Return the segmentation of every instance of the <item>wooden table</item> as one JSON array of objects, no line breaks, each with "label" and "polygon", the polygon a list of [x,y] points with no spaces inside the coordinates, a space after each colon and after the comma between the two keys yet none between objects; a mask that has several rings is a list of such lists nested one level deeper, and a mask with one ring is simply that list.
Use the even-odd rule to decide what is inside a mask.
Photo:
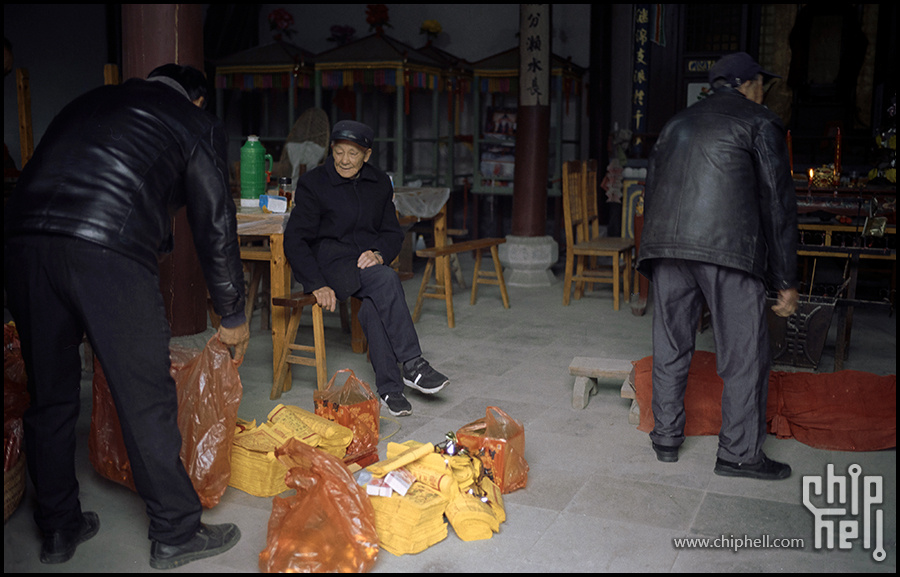
[{"label": "wooden table", "polygon": [[[859,237],[862,231],[860,226],[829,224],[807,224],[803,223],[798,226],[802,240],[804,233],[820,233],[823,237],[822,245],[816,245],[801,243],[798,248],[798,256],[817,258],[822,257],[844,259],[846,263],[846,297],[837,299],[838,313],[835,347],[834,371],[842,371],[844,362],[848,356],[855,306],[893,306],[889,303],[881,303],[856,300],[856,291],[861,259],[892,261],[891,295],[896,284],[896,248],[886,248],[874,248],[835,246],[832,239],[836,233],[844,233]],[[882,234],[896,236],[896,225],[888,225]],[[814,268],[810,280],[810,292],[814,281]]]},{"label": "wooden table", "polygon": [[[291,270],[284,253],[284,232],[289,214],[266,213],[260,208],[249,208],[237,206],[237,231],[241,244],[241,259],[251,261],[269,261],[271,295],[289,295],[291,287]],[[276,364],[282,352],[280,335],[285,335],[290,311],[283,307],[271,307],[271,328],[273,343],[273,372],[277,369]],[[266,240],[260,246],[247,246],[244,242],[256,239]],[[288,369],[287,382],[290,382],[290,366]]]}]

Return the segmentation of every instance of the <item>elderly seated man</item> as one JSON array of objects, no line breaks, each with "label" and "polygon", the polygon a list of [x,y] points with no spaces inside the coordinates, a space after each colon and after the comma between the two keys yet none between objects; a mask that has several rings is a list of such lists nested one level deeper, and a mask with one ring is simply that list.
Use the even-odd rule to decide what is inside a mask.
[{"label": "elderly seated man", "polygon": [[411,415],[411,406],[404,394],[404,384],[426,394],[435,394],[450,382],[446,377],[438,372],[424,359],[398,274],[388,266],[399,253],[404,236],[392,201],[393,189],[391,180],[384,172],[368,163],[372,153],[373,130],[365,124],[353,121],[340,121],[332,131],[332,157],[322,165],[302,175],[297,184],[294,207],[285,232],[285,252],[296,278],[324,309],[333,311],[338,301],[352,296],[360,299],[359,320],[369,344],[369,354],[376,376],[377,393],[393,416]]}]

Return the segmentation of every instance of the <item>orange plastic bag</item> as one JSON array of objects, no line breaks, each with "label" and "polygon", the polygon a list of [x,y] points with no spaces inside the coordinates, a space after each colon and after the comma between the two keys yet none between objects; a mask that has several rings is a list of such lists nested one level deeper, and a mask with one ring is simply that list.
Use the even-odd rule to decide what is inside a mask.
[{"label": "orange plastic bag", "polygon": [[[171,373],[176,383],[178,399],[178,427],[182,436],[181,459],[203,506],[209,508],[216,505],[226,490],[231,473],[230,454],[242,392],[242,386],[238,370],[239,363],[233,360],[227,347],[214,335],[202,351],[175,345],[170,347]],[[100,365],[95,358],[93,385],[93,406],[89,444],[90,460],[96,471],[106,478],[135,489],[115,407]]]},{"label": "orange plastic bag", "polygon": [[18,335],[14,325],[7,323],[4,327],[4,472],[10,471],[18,462],[22,453],[22,448],[24,437],[23,416],[30,403],[27,387],[27,379]]},{"label": "orange plastic bag", "polygon": [[[362,460],[374,455],[372,462],[377,461],[377,447],[379,440],[380,401],[367,384],[356,377],[352,370],[344,369],[336,372],[324,390],[314,392],[315,414],[349,428],[353,431],[353,439],[347,449],[347,457],[344,461],[355,461],[363,465]],[[340,385],[338,377],[343,373],[349,373],[344,383]]]},{"label": "orange plastic bag", "polygon": [[486,417],[463,426],[456,433],[458,444],[468,449],[474,455],[478,456],[482,462],[485,474],[499,487],[502,493],[508,493],[526,486],[529,467],[524,457],[525,443],[524,426],[497,407],[487,407]]},{"label": "orange plastic bag", "polygon": [[272,512],[268,525],[266,548],[259,554],[259,568],[261,572],[366,572],[375,565],[379,548],[373,507],[364,489],[359,486],[340,459],[292,438],[275,452],[276,458],[289,469],[284,482],[297,493],[287,497],[274,497]]}]

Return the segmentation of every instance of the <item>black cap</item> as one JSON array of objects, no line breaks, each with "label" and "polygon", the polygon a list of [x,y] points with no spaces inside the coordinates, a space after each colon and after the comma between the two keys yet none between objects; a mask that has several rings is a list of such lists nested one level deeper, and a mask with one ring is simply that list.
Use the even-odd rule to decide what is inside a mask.
[{"label": "black cap", "polygon": [[735,88],[747,81],[755,78],[757,74],[762,74],[765,80],[773,78],[781,78],[781,76],[764,70],[750,55],[744,52],[739,52],[724,56],[715,63],[709,70],[709,82],[712,86],[719,80],[723,80],[728,84]]},{"label": "black cap", "polygon": [[349,120],[344,120],[335,124],[331,136],[332,142],[343,140],[352,142],[366,149],[371,148],[374,138],[374,131],[367,125],[360,122]]}]

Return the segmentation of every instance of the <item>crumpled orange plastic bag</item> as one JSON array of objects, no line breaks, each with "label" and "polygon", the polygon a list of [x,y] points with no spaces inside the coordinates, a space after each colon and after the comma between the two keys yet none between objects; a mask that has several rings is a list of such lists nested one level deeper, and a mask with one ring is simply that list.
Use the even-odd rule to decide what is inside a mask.
[{"label": "crumpled orange plastic bag", "polygon": [[459,445],[468,449],[474,455],[478,456],[482,462],[485,474],[499,487],[502,493],[508,493],[526,486],[529,467],[524,457],[525,443],[524,426],[497,407],[487,407],[486,417],[468,424],[459,429],[456,434]]},{"label": "crumpled orange plastic bag", "polygon": [[21,457],[24,437],[23,416],[30,403],[27,387],[27,379],[18,335],[14,325],[7,323],[4,327],[4,472],[11,470]]},{"label": "crumpled orange plastic bag", "polygon": [[[214,335],[202,351],[177,345],[170,346],[171,373],[176,383],[178,399],[178,427],[182,436],[181,459],[203,506],[208,509],[216,505],[226,490],[231,473],[230,454],[242,392],[242,386],[238,369],[240,363],[233,360],[228,348]],[[93,385],[93,407],[89,440],[90,460],[96,471],[105,477],[135,490],[133,479],[116,410],[100,365],[95,358]]]},{"label": "crumpled orange plastic bag", "polygon": [[[380,400],[366,383],[356,377],[351,369],[343,369],[336,372],[324,390],[314,392],[315,414],[349,428],[353,431],[353,439],[347,449],[347,455],[350,460],[355,460],[373,453],[377,462],[377,448],[379,437]],[[338,376],[349,372],[345,381],[341,384]]]},{"label": "crumpled orange plastic bag", "polygon": [[266,548],[259,554],[259,568],[261,572],[366,572],[374,566],[379,549],[373,507],[364,489],[359,486],[340,459],[323,451],[305,444],[296,439],[292,439],[275,451],[276,458],[289,469],[284,482],[297,492],[293,496],[273,498],[273,507],[268,526]]}]

